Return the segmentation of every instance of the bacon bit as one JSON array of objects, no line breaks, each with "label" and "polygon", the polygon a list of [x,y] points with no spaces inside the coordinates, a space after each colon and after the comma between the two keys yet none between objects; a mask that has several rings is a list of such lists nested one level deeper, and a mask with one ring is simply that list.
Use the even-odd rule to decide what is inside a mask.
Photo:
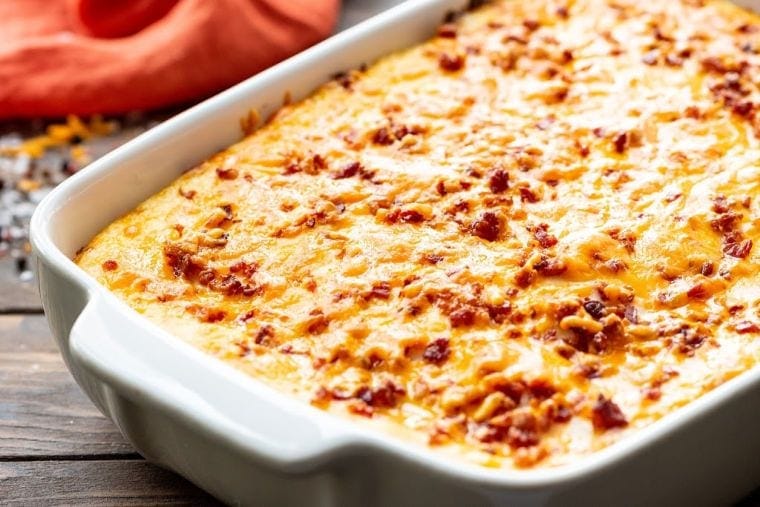
[{"label": "bacon bit", "polygon": [[702,116],[702,114],[698,107],[694,106],[688,106],[684,111],[684,116],[688,118],[695,119],[700,119]]},{"label": "bacon bit", "polygon": [[307,327],[307,332],[311,334],[320,334],[326,330],[330,323],[321,310],[315,309],[310,312],[310,316],[309,323]]},{"label": "bacon bit", "polygon": [[396,209],[387,215],[386,220],[391,223],[395,223],[399,222],[416,224],[421,223],[426,219],[419,211],[408,209],[399,210],[401,209]]},{"label": "bacon bit", "polygon": [[749,117],[753,111],[755,106],[754,106],[753,102],[749,101],[743,101],[736,103],[731,106],[731,110],[733,113],[743,117]]},{"label": "bacon bit", "polygon": [[352,177],[359,173],[362,169],[362,165],[358,162],[351,162],[344,166],[336,173],[332,175],[332,179],[343,179]]},{"label": "bacon bit", "polygon": [[667,195],[664,200],[668,203],[671,203],[677,200],[682,197],[682,194],[678,192],[674,193],[672,193]]},{"label": "bacon bit", "polygon": [[686,329],[681,329],[681,338],[677,341],[678,345],[678,351],[689,357],[694,355],[695,351],[702,346],[705,340],[705,336],[698,335],[694,332]]},{"label": "bacon bit", "polygon": [[114,260],[105,260],[102,265],[102,269],[106,271],[113,271],[117,269],[118,267],[118,263]]},{"label": "bacon bit", "polygon": [[741,116],[748,117],[754,117],[754,104],[743,99],[751,92],[741,85],[740,75],[736,72],[728,72],[722,81],[710,87],[711,92],[719,99],[721,99],[724,106],[728,108],[733,112]]},{"label": "bacon bit", "polygon": [[352,90],[353,78],[349,73],[345,72],[341,72],[335,74],[332,78],[342,87],[346,90],[350,91]]},{"label": "bacon bit", "polygon": [[601,377],[600,376],[600,367],[598,363],[594,362],[579,363],[573,370],[573,374],[584,378],[589,380]]},{"label": "bacon bit", "polygon": [[566,343],[559,343],[555,348],[555,352],[561,357],[568,360],[576,353],[576,349],[572,346]]},{"label": "bacon bit", "polygon": [[451,23],[446,23],[439,26],[437,32],[438,36],[444,38],[456,38],[457,34],[457,28],[455,24]]},{"label": "bacon bit", "polygon": [[387,127],[382,127],[375,131],[372,137],[372,142],[379,145],[390,145],[394,143],[396,139]]},{"label": "bacon bit", "polygon": [[637,240],[636,236],[632,233],[628,231],[622,231],[616,228],[608,232],[610,237],[621,243],[628,252],[633,253],[635,250],[635,245]]},{"label": "bacon bit", "polygon": [[631,324],[639,324],[639,314],[638,310],[635,306],[631,305],[626,305],[623,312],[623,317],[627,319]]},{"label": "bacon bit", "polygon": [[546,277],[558,276],[564,273],[567,269],[566,264],[561,260],[554,258],[550,258],[541,256],[542,257],[533,267],[537,272]]},{"label": "bacon bit", "polygon": [[254,337],[254,342],[258,345],[270,346],[273,345],[273,341],[271,340],[274,336],[274,328],[270,325],[266,324],[259,328]]},{"label": "bacon bit", "polygon": [[172,268],[173,273],[175,277],[193,274],[198,271],[199,267],[191,260],[192,257],[190,253],[184,250],[180,246],[173,244],[167,244],[164,248],[164,253],[167,265]]},{"label": "bacon bit", "polygon": [[489,172],[489,178],[488,185],[491,192],[496,193],[501,193],[509,188],[509,176],[508,172],[502,169],[494,169]]},{"label": "bacon bit", "polygon": [[715,268],[714,263],[707,261],[705,261],[702,265],[700,269],[700,273],[704,276],[708,277],[713,275],[714,273]]},{"label": "bacon bit", "polygon": [[753,244],[752,240],[746,239],[740,242],[728,242],[728,238],[727,238],[723,248],[723,252],[728,255],[732,257],[739,258],[746,258],[749,254],[752,248]]},{"label": "bacon bit", "polygon": [[532,380],[528,383],[527,387],[532,397],[538,400],[545,400],[552,397],[557,391],[557,390],[547,379],[540,378]]},{"label": "bacon bit", "polygon": [[471,326],[475,321],[476,312],[470,305],[461,305],[449,314],[450,323],[454,328],[466,326]]},{"label": "bacon bit", "polygon": [[290,175],[298,173],[300,173],[302,170],[299,164],[297,163],[289,163],[283,172],[284,175]]},{"label": "bacon bit", "polygon": [[733,231],[736,227],[737,223],[742,220],[742,214],[734,211],[727,211],[716,218],[710,221],[710,225],[715,232],[727,233]]},{"label": "bacon bit", "polygon": [[184,190],[181,186],[179,189],[179,194],[183,197],[189,200],[193,199],[197,193],[195,190]]},{"label": "bacon bit", "polygon": [[535,203],[539,201],[538,197],[530,188],[526,187],[519,187],[519,191],[521,199],[524,202]]},{"label": "bacon bit", "polygon": [[486,305],[487,312],[491,321],[497,324],[503,323],[507,318],[511,312],[512,309],[510,303],[504,303],[501,305]]},{"label": "bacon bit", "polygon": [[493,212],[488,211],[481,214],[480,218],[472,222],[470,226],[470,234],[491,242],[497,240],[502,232],[502,225],[497,215]]},{"label": "bacon bit", "polygon": [[728,212],[730,209],[730,205],[726,197],[722,195],[717,195],[713,200],[713,204],[711,209],[718,214],[722,214]]},{"label": "bacon bit", "polygon": [[519,287],[524,288],[528,287],[532,283],[535,278],[535,271],[527,269],[522,269],[516,273],[515,278],[515,282]]},{"label": "bacon bit", "polygon": [[424,133],[427,130],[423,127],[415,126],[408,127],[405,125],[397,125],[393,130],[393,134],[395,138],[399,140],[403,139],[406,135],[415,135]]},{"label": "bacon bit", "polygon": [[241,260],[229,267],[231,273],[239,273],[243,276],[248,279],[252,278],[259,268],[258,264],[246,262]]},{"label": "bacon bit", "polygon": [[750,24],[746,24],[746,23],[736,27],[736,31],[743,34],[757,33],[760,28],[756,25]]},{"label": "bacon bit", "polygon": [[438,254],[424,254],[423,258],[427,263],[435,265],[439,263],[443,260],[443,256]]},{"label": "bacon bit", "polygon": [[391,291],[391,285],[387,282],[376,282],[372,287],[364,296],[364,300],[370,300],[374,298],[382,299],[386,300],[390,297]]},{"label": "bacon bit", "polygon": [[599,431],[603,431],[618,427],[625,427],[628,423],[621,409],[611,400],[600,394],[592,409],[592,423],[595,429]]},{"label": "bacon bit", "polygon": [[198,316],[201,321],[205,323],[213,323],[221,321],[226,318],[226,312],[221,309],[216,309],[205,307],[201,307],[198,311]]},{"label": "bacon bit", "polygon": [[537,20],[531,19],[525,19],[522,24],[527,30],[531,32],[536,31],[539,27],[540,29],[540,24]]},{"label": "bacon bit", "polygon": [[713,72],[723,74],[730,70],[720,58],[716,57],[707,57],[700,62],[704,71],[709,72]]},{"label": "bacon bit", "polygon": [[507,431],[507,442],[510,447],[517,448],[531,447],[539,444],[538,423],[536,417],[531,413],[522,412],[514,414],[510,414],[510,425]]},{"label": "bacon bit", "polygon": [[690,288],[686,293],[687,297],[694,299],[704,299],[709,296],[709,293],[703,284],[699,283]]},{"label": "bacon bit", "polygon": [[202,285],[207,286],[215,280],[216,275],[214,271],[210,269],[205,269],[198,274],[198,282]]},{"label": "bacon bit", "polygon": [[660,387],[648,387],[643,389],[642,393],[645,398],[650,401],[656,401],[660,399],[662,395],[662,391]]},{"label": "bacon bit", "polygon": [[561,5],[556,8],[555,12],[558,17],[562,19],[568,19],[569,17],[569,12],[568,7],[564,5]]},{"label": "bacon bit", "polygon": [[626,149],[629,144],[629,137],[628,133],[624,132],[619,134],[615,137],[613,141],[616,152],[620,154],[624,153]]},{"label": "bacon bit", "polygon": [[422,357],[425,361],[439,366],[445,362],[450,357],[449,338],[438,338],[428,344],[423,351]]},{"label": "bacon bit", "polygon": [[535,238],[539,243],[542,248],[548,248],[552,247],[556,245],[558,241],[556,237],[548,233],[548,224],[542,223],[537,226],[532,228],[532,231]]},{"label": "bacon bit", "polygon": [[604,129],[600,127],[597,127],[592,130],[592,133],[595,137],[599,138],[603,138],[605,135],[605,131]]},{"label": "bacon bit", "polygon": [[439,67],[445,71],[454,72],[461,70],[464,66],[465,62],[465,58],[464,55],[458,54],[451,55],[447,53],[442,53],[439,57]]},{"label": "bacon bit", "polygon": [[237,178],[239,173],[238,173],[237,169],[233,168],[216,168],[216,172],[219,178],[225,180],[232,180]]},{"label": "bacon bit", "polygon": [[312,163],[314,167],[317,171],[327,168],[327,163],[325,159],[319,154],[314,154],[312,158]]},{"label": "bacon bit", "polygon": [[385,383],[373,389],[365,386],[360,388],[354,396],[365,403],[369,406],[375,408],[391,408],[395,407],[399,400],[399,398],[405,394],[404,390],[391,381],[386,381]]},{"label": "bacon bit", "polygon": [[760,333],[760,326],[756,323],[749,321],[745,320],[737,323],[734,327],[735,331],[740,334],[753,333]]},{"label": "bacon bit", "polygon": [[606,308],[604,304],[600,301],[596,300],[589,300],[583,303],[584,308],[589,315],[596,320],[598,320],[604,317]]},{"label": "bacon bit", "polygon": [[253,309],[248,311],[244,314],[239,317],[238,320],[243,323],[247,322],[252,319],[256,316],[256,311],[257,310]]}]

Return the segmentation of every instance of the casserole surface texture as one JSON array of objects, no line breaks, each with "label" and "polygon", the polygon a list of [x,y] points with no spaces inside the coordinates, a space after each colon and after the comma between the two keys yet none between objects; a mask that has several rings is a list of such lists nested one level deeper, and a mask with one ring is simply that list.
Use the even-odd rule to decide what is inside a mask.
[{"label": "casserole surface texture", "polygon": [[593,0],[563,1],[495,2],[443,25],[433,40],[336,79],[299,104],[285,106],[259,130],[188,173],[106,229],[77,255],[78,264],[139,312],[188,342],[311,404],[488,467],[558,466],[615,442],[755,365],[760,357],[760,279],[758,269],[760,159],[757,72],[760,56],[760,19],[728,3],[707,1],[639,2]]}]

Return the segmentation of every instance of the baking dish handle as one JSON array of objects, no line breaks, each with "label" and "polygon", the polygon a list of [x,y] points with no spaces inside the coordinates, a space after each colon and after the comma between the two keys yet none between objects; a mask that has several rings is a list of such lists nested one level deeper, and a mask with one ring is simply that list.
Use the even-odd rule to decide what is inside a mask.
[{"label": "baking dish handle", "polygon": [[119,414],[119,396],[126,398],[139,407],[175,418],[205,432],[214,439],[226,441],[279,469],[295,471],[312,466],[326,457],[327,451],[334,451],[348,440],[350,429],[339,427],[332,417],[306,404],[282,394],[159,329],[118,302],[105,302],[97,297],[90,300],[72,327],[69,339],[72,373],[102,411],[118,425],[127,438],[135,442]]}]

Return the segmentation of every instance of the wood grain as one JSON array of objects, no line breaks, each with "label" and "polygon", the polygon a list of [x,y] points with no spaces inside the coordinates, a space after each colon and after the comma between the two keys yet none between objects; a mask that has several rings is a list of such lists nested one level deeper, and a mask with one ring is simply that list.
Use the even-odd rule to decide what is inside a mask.
[{"label": "wood grain", "polygon": [[177,475],[140,460],[107,460],[103,461],[58,461],[8,462],[0,463],[0,504],[5,505],[33,505],[37,506],[60,505],[95,505],[112,506],[149,505],[220,505],[210,496]]},{"label": "wood grain", "polygon": [[113,424],[102,416],[76,385],[60,357],[43,316],[31,315],[0,316],[0,460],[16,457],[26,457],[99,455],[110,456],[118,455],[135,456],[133,449],[125,442]]},{"label": "wood grain", "polygon": [[36,281],[23,281],[19,280],[13,260],[7,257],[0,259],[0,299],[0,314],[19,313],[41,312],[41,304],[39,299]]}]

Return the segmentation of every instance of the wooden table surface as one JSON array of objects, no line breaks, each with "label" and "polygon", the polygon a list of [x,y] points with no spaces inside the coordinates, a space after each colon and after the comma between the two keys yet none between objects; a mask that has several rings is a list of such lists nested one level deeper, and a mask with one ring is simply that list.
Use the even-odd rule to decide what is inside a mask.
[{"label": "wooden table surface", "polygon": [[[19,281],[11,261],[0,259],[0,505],[218,505],[213,498],[175,474],[145,462],[122,437],[114,425],[99,413],[74,382],[60,357],[45,320],[34,283]],[[344,2],[344,11],[341,27],[348,26],[400,0],[349,0]],[[760,505],[760,488],[739,504],[744,507]]]}]

